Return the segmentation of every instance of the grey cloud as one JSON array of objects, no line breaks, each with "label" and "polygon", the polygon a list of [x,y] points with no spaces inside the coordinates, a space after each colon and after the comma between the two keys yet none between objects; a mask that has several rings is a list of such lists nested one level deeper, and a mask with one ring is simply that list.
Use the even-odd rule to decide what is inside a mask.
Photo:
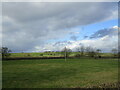
[{"label": "grey cloud", "polygon": [[[65,36],[69,34],[69,32],[75,32],[69,28],[73,28],[80,25],[85,25],[95,23],[106,20],[111,19],[117,18],[117,15],[114,16],[113,12],[117,11],[118,10],[113,8],[117,3],[72,3],[32,3],[34,2],[28,3],[23,2],[19,3],[11,2],[6,3],[8,2],[2,4],[3,13],[3,45],[7,46],[13,49],[18,51],[21,50],[33,50],[35,46],[40,46],[44,45],[47,41],[52,40],[64,38]],[[99,13],[98,11],[99,9]]]},{"label": "grey cloud", "polygon": [[[81,25],[93,23],[106,19],[107,17],[111,17],[114,10],[114,8],[110,6],[115,6],[115,3],[3,3],[3,15],[6,15],[14,19],[19,22],[23,23],[27,23],[31,22],[36,23],[34,22],[39,21],[43,23],[50,24],[55,24],[57,25],[53,27],[55,28],[60,27],[66,28],[64,27],[71,27],[77,25]],[[95,14],[95,13],[99,13],[99,14]],[[105,7],[105,11],[104,9]],[[98,11],[99,9],[99,12]]]},{"label": "grey cloud", "polygon": [[78,38],[79,37],[74,35],[70,37],[70,39],[76,41]]},{"label": "grey cloud", "polygon": [[103,29],[96,32],[90,36],[90,39],[103,37],[107,35],[111,36],[116,35],[118,35],[118,30],[114,28],[105,28],[107,29]]},{"label": "grey cloud", "polygon": [[88,36],[84,36],[84,40],[86,38],[88,38]]},{"label": "grey cloud", "polygon": [[69,41],[59,41],[54,44],[52,45],[55,46],[63,46],[73,44]]}]

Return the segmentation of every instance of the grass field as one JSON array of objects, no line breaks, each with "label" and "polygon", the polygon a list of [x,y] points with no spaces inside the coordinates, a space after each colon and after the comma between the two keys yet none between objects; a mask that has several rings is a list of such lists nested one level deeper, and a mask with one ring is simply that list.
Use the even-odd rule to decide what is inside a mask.
[{"label": "grass field", "polygon": [[[56,56],[57,57],[64,56],[60,54],[62,53],[60,52],[42,52],[44,53],[40,52],[38,53],[11,53],[10,57],[15,57],[13,58],[18,57],[55,57]],[[108,57],[115,56],[111,53],[100,53],[101,56],[106,57]],[[71,51],[70,56],[75,56],[77,54],[81,54],[78,52],[72,52]]]},{"label": "grass field", "polygon": [[118,81],[118,61],[114,59],[104,59],[106,60],[100,59],[93,59],[91,58],[87,59],[83,58],[85,59],[67,59],[66,63],[64,60],[64,59],[38,60],[23,60],[7,61],[3,61],[3,88],[74,88],[85,87],[98,86],[104,83],[113,83]]},{"label": "grass field", "polygon": [[59,53],[54,52],[50,53],[47,53],[43,52],[45,53],[39,52],[41,53],[11,53],[10,57],[15,57],[13,58],[18,57],[56,57],[54,56],[58,57],[62,55]]}]

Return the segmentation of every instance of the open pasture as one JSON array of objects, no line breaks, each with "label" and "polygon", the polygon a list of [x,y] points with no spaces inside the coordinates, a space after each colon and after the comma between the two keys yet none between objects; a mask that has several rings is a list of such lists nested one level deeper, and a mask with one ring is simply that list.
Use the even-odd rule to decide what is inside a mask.
[{"label": "open pasture", "polygon": [[[61,54],[61,52],[40,52],[38,53],[11,53],[10,57],[14,57],[12,58],[19,57],[60,57],[65,55]],[[111,53],[101,53],[99,54],[103,57],[108,57],[115,56]],[[71,51],[70,56],[75,56],[77,54],[81,54],[78,52],[72,52]],[[84,53],[84,56],[88,54]]]},{"label": "open pasture", "polygon": [[3,74],[2,72],[3,78],[3,88],[72,88],[87,87],[98,86],[102,84],[113,83],[114,83],[118,81],[118,60],[112,59],[100,59],[86,58],[83,58],[79,59],[67,59],[66,63],[64,60],[65,59],[56,59],[38,60],[19,60],[3,61]]}]

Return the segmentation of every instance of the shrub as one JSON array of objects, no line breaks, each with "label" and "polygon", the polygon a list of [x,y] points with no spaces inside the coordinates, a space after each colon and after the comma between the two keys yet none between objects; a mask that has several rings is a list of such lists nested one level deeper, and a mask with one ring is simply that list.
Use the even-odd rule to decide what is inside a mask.
[{"label": "shrub", "polygon": [[40,54],[40,56],[43,56],[43,54]]},{"label": "shrub", "polygon": [[80,57],[81,55],[80,54],[76,54],[75,57]]}]

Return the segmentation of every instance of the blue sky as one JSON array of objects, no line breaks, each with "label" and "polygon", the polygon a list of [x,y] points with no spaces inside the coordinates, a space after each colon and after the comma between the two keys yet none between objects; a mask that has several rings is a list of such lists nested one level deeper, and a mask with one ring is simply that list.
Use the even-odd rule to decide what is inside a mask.
[{"label": "blue sky", "polygon": [[[77,33],[73,35],[77,36],[77,39],[79,40],[90,39],[88,38],[84,38],[85,36],[89,36],[102,29],[103,29],[107,28],[105,29],[110,28],[114,26],[118,26],[118,19],[112,19],[114,20],[110,20],[97,23],[83,26],[79,26],[72,28],[74,31],[74,33]],[[47,43],[59,41],[71,41],[70,36],[69,34],[67,35],[63,38],[59,39],[48,40],[48,42]]]},{"label": "blue sky", "polygon": [[97,23],[84,26],[83,29],[85,30],[82,31],[82,35],[80,37],[82,40],[84,36],[86,36],[84,35],[89,36],[97,31],[105,28],[109,28],[114,26],[118,26],[118,20],[116,19],[112,20],[110,20]]},{"label": "blue sky", "polygon": [[[9,48],[14,52],[41,52],[46,50],[57,51],[61,51],[65,46],[70,49],[74,50],[78,47],[81,47],[81,45],[95,47],[103,50],[104,51],[109,51],[113,48],[117,48],[117,39],[118,20],[117,22],[118,16],[118,10],[117,3],[113,2],[106,3],[102,2],[86,2],[68,3],[62,2],[57,3],[51,2],[52,3],[28,2],[23,2],[19,3],[19,2],[14,3],[14,2],[8,3],[10,2],[6,2],[2,4],[3,19],[3,30],[2,34],[3,46],[5,46]],[[88,39],[83,37],[88,36]],[[30,10],[27,9],[29,8]],[[89,38],[92,37],[94,38]]]}]

